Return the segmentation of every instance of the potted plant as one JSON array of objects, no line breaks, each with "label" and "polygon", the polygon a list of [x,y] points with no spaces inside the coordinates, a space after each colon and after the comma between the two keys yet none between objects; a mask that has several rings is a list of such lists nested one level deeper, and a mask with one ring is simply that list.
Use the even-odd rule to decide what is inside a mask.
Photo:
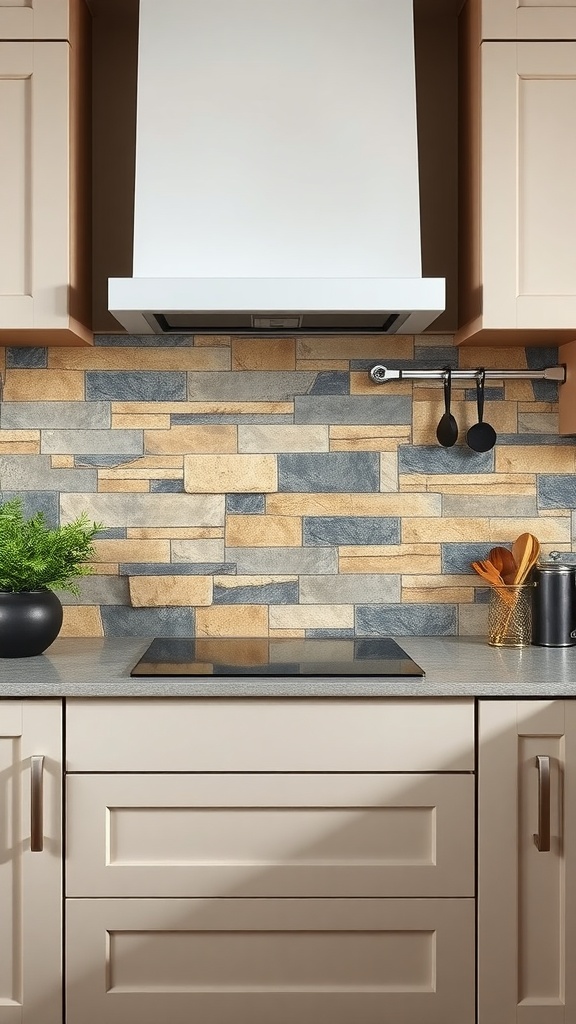
[{"label": "potted plant", "polygon": [[24,515],[21,498],[16,498],[0,505],[0,657],[23,657],[39,655],[53,642],[61,628],[63,616],[62,605],[54,590],[63,590],[78,594],[76,578],[87,575],[93,570],[85,563],[93,554],[92,539],[103,527],[99,524],[90,522],[85,513],[66,525],[52,529],[46,525],[43,513],[39,512],[28,518]]}]

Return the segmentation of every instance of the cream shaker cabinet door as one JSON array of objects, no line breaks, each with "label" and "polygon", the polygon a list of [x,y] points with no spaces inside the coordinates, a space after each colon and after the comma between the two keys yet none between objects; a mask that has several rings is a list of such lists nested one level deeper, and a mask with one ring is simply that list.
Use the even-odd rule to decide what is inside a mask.
[{"label": "cream shaker cabinet door", "polygon": [[1,700],[0,705],[0,1024],[62,1024],[62,966],[61,761],[61,705],[59,701],[17,701]]},{"label": "cream shaker cabinet door", "polygon": [[83,0],[0,0],[0,40],[46,39],[67,40],[69,36],[69,18],[78,2],[83,2]]},{"label": "cream shaker cabinet door", "polygon": [[396,899],[383,900],[261,899],[83,900],[69,899],[67,903],[67,1024],[157,1024],[161,1021],[177,1024],[313,1024],[385,1024],[474,1024],[474,900]]},{"label": "cream shaker cabinet door", "polygon": [[576,958],[576,726],[576,701],[479,701],[479,864],[478,868],[479,950],[479,1024],[572,1024],[576,1019],[576,981],[573,968]]},{"label": "cream shaker cabinet door", "polygon": [[573,0],[468,0],[478,4],[480,10],[482,39],[503,40],[519,39],[536,40],[576,40],[576,5]]},{"label": "cream shaker cabinet door", "polygon": [[98,774],[67,776],[67,825],[66,892],[68,896],[168,897],[357,896],[472,896],[474,892],[474,780],[472,775],[322,774],[142,775]]}]

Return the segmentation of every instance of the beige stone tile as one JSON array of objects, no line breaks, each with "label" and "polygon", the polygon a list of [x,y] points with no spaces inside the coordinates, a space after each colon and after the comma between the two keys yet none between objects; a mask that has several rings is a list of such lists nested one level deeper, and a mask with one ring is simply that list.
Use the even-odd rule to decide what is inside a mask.
[{"label": "beige stone tile", "polygon": [[570,539],[570,519],[565,517],[543,518],[493,518],[489,519],[490,529],[490,539],[496,541],[514,541],[521,533],[528,532],[532,533],[542,542],[561,542],[568,543]]},{"label": "beige stone tile", "polygon": [[403,545],[396,546],[380,546],[360,548],[351,548],[343,547],[339,549],[339,572],[344,573],[399,573],[403,574],[436,575],[441,574],[441,553],[440,546],[435,544],[425,545]]},{"label": "beige stone tile", "polygon": [[330,425],[329,429],[330,439],[339,440],[361,440],[375,438],[392,438],[405,439],[409,438],[411,431],[410,425],[404,424],[393,425]]},{"label": "beige stone tile", "polygon": [[336,452],[341,451],[369,451],[392,452],[396,453],[400,444],[408,443],[406,438],[376,438],[370,439],[368,437],[364,443],[359,439],[341,440],[337,439],[330,442],[330,451]]},{"label": "beige stone tile", "polygon": [[48,352],[48,365],[50,369],[67,370],[142,370],[188,370],[192,371],[225,370],[230,369],[230,352],[221,347],[168,347],[161,344],[156,347],[140,347],[108,346],[84,348],[64,347],[49,347]]},{"label": "beige stone tile", "polygon": [[112,429],[137,429],[166,431],[170,429],[171,422],[169,414],[141,414],[137,415],[123,414],[118,414],[111,417],[111,423]]},{"label": "beige stone tile", "polygon": [[331,629],[344,628],[349,629],[354,627],[354,605],[274,605],[269,608],[270,627],[276,629],[291,629],[295,628],[306,629],[327,628]]},{"label": "beige stone tile", "polygon": [[106,479],[98,478],[98,489],[99,493],[118,492],[148,493],[150,489],[148,479]]},{"label": "beige stone tile", "polygon": [[390,453],[381,453],[380,458],[380,491],[398,493],[398,462],[397,451]]},{"label": "beige stone tile", "polygon": [[432,516],[441,514],[441,499],[439,495],[417,494],[347,493],[278,493],[266,495],[266,512],[272,515],[365,515]]},{"label": "beige stone tile", "polygon": [[427,475],[421,474],[399,474],[399,492],[425,492],[427,489],[426,482],[428,478]]},{"label": "beige stone tile", "polygon": [[470,603],[474,602],[475,592],[473,588],[455,588],[432,587],[426,588],[402,589],[402,595],[401,599],[403,603]]},{"label": "beige stone tile", "polygon": [[184,457],[185,490],[190,493],[265,492],[276,491],[278,486],[277,461],[273,455],[216,455],[188,455]]},{"label": "beige stone tile", "polygon": [[328,431],[328,426],[321,425],[275,424],[248,424],[238,426],[238,452],[243,453],[256,453],[325,452],[329,450]]},{"label": "beige stone tile", "polygon": [[414,347],[413,335],[371,335],[319,336],[302,336],[297,339],[296,352],[297,359],[331,359],[335,358],[354,359],[374,359],[375,363],[385,362],[386,358],[403,359],[412,359]]},{"label": "beige stone tile", "polygon": [[571,446],[535,445],[519,445],[501,446],[497,445],[495,451],[495,468],[497,472],[506,473],[516,472],[521,473],[550,473],[554,474],[571,473],[575,472],[575,452]]},{"label": "beige stone tile", "polygon": [[129,527],[127,530],[127,539],[215,539],[224,537],[224,529],[220,527],[171,527],[165,528],[159,527],[151,528]]},{"label": "beige stone tile", "polygon": [[571,517],[571,509],[539,509],[538,513],[539,517]]},{"label": "beige stone tile", "polygon": [[[525,484],[499,484],[491,484],[487,486],[477,485],[460,485],[456,484],[452,485],[443,485],[441,489],[441,493],[447,495],[461,495],[496,496],[500,495],[507,496],[535,496],[535,483],[531,485]],[[431,482],[428,489],[431,492],[436,489]]]},{"label": "beige stone tile", "polygon": [[0,371],[4,371],[5,367],[5,354],[6,350],[5,347],[0,347]]},{"label": "beige stone tile", "polygon": [[118,401],[111,404],[112,415],[168,414],[255,414],[289,414],[293,412],[294,402],[162,402],[122,402]]},{"label": "beige stone tile", "polygon": [[231,350],[232,358],[231,366],[232,370],[261,370],[266,371],[295,370],[295,351],[296,343],[294,338],[285,337],[281,338],[269,338],[264,341],[258,338],[242,337],[232,338]]},{"label": "beige stone tile", "polygon": [[368,371],[353,371],[350,375],[350,395],[370,395],[374,397],[380,397],[384,398],[391,395],[412,396],[412,382],[408,381],[391,381],[385,384],[376,384],[370,377]]},{"label": "beige stone tile", "polygon": [[50,458],[52,468],[74,468],[74,455],[51,455]]},{"label": "beige stone tile", "polygon": [[133,607],[156,607],[209,606],[212,601],[212,577],[206,576],[153,576],[145,576],[129,577],[130,600]]},{"label": "beige stone tile", "polygon": [[85,396],[84,387],[84,373],[80,371],[66,371],[42,369],[12,369],[7,371],[3,397],[4,401],[38,401],[41,397],[41,401],[83,401]]},{"label": "beige stone tile", "polygon": [[332,370],[341,371],[348,371],[349,367],[349,360],[339,359],[296,359],[295,369],[301,371],[317,371],[319,372]]},{"label": "beige stone tile", "polygon": [[224,562],[224,538],[218,539],[172,539],[170,543],[172,561],[177,563],[190,562],[206,563],[211,562]]},{"label": "beige stone tile", "polygon": [[455,588],[460,590],[482,585],[482,582],[472,570],[469,574],[412,575],[408,575],[402,578],[402,587],[404,590],[415,589],[436,589],[443,588],[450,589]]},{"label": "beige stone tile", "polygon": [[170,542],[166,540],[147,540],[103,539],[92,542],[95,553],[94,562],[170,562]]},{"label": "beige stone tile", "polygon": [[306,638],[306,631],[303,629],[269,629],[269,638]]},{"label": "beige stone tile", "polygon": [[208,424],[201,425],[175,426],[168,430],[146,430],[144,434],[144,448],[147,453],[177,453],[181,454],[217,452],[222,453],[236,453],[238,445],[238,428],[234,425]]},{"label": "beige stone tile", "polygon": [[[459,364],[461,368],[476,368],[480,367],[510,369],[527,369],[525,348],[492,348],[459,346]],[[492,383],[487,381],[487,385]]]},{"label": "beige stone tile", "polygon": [[92,575],[104,575],[115,576],[119,575],[119,567],[118,563],[89,563]]},{"label": "beige stone tile", "polygon": [[133,468],[124,467],[112,468],[107,467],[98,469],[98,480],[140,480],[163,479],[183,479],[183,465],[176,469],[144,467],[138,467],[134,466]]},{"label": "beige stone tile", "polygon": [[269,515],[228,515],[226,519],[226,545],[230,547],[286,547],[302,545],[302,517],[275,516]]},{"label": "beige stone tile", "polygon": [[233,590],[236,588],[244,586],[265,586],[270,584],[279,583],[298,582],[298,575],[216,575],[214,578],[214,586],[224,589]]},{"label": "beige stone tile", "polygon": [[231,336],[227,335],[208,335],[204,336],[200,335],[194,335],[194,347],[230,347],[231,343]]},{"label": "beige stone tile", "polygon": [[63,622],[59,636],[64,637],[96,637],[103,636],[103,629],[99,607],[88,605],[66,605],[63,609]]},{"label": "beige stone tile", "polygon": [[442,348],[454,347],[454,335],[449,333],[438,333],[432,332],[424,334],[416,334],[414,337],[414,345],[419,348],[424,347],[444,347]]},{"label": "beige stone tile", "polygon": [[149,469],[153,470],[160,469],[178,470],[183,468],[183,459],[182,455],[166,454],[147,454],[149,455],[139,456],[128,462],[124,463],[122,468],[131,469]]},{"label": "beige stone tile", "polygon": [[491,536],[487,518],[447,517],[438,517],[434,518],[404,518],[402,522],[402,543],[435,542],[469,542],[489,540]]},{"label": "beige stone tile", "polygon": [[36,454],[40,453],[40,430],[19,430],[0,430],[0,454],[12,454],[17,455]]},{"label": "beige stone tile", "polygon": [[246,637],[264,637],[268,635],[268,606],[260,605],[224,605],[205,608],[198,608],[196,615],[196,635],[200,637],[205,636]]},{"label": "beige stone tile", "polygon": [[534,402],[534,394],[531,382],[523,380],[508,380],[504,382],[505,392],[505,397],[507,401],[516,401],[529,404]]}]

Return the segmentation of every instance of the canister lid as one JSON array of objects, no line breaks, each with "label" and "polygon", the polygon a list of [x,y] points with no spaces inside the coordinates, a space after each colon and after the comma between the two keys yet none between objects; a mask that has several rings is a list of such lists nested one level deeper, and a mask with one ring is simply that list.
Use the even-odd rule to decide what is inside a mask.
[{"label": "canister lid", "polygon": [[539,571],[562,573],[576,573],[576,555],[570,552],[566,552],[552,551],[548,557],[538,561],[536,567]]}]

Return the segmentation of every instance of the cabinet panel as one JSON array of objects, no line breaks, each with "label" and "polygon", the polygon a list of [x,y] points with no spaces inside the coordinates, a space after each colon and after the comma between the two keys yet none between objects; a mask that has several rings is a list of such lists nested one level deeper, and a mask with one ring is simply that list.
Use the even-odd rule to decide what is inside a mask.
[{"label": "cabinet panel", "polygon": [[471,896],[474,892],[474,778],[470,775],[80,775],[67,778],[67,896]]},{"label": "cabinet panel", "polygon": [[318,700],[228,699],[179,700],[75,700],[67,704],[67,771],[159,772],[166,771],[201,772],[205,771],[264,772],[472,771],[474,767],[474,701],[371,699]]},{"label": "cabinet panel", "polygon": [[[61,702],[27,701],[0,701],[0,1024],[62,1024],[61,969],[62,947],[61,826]],[[43,819],[40,825],[41,849],[31,850],[32,807],[31,798],[32,756],[44,756],[42,779]]]},{"label": "cabinet panel", "polygon": [[194,1019],[206,1024],[229,1024],[250,1020],[250,1024],[317,1024],[321,1019],[336,1024],[381,1024],[386,1019],[398,1024],[444,1024],[448,1021],[474,1024],[474,908],[472,900],[249,900],[155,900],[67,900],[67,1024],[126,1024],[127,1019],[149,1024],[168,1018],[171,1024],[187,1024]]},{"label": "cabinet panel", "polygon": [[476,0],[481,9],[482,39],[503,40],[517,39],[538,40],[576,40],[576,6],[573,0]]},{"label": "cabinet panel", "polygon": [[0,40],[48,39],[65,40],[69,39],[69,4],[75,7],[74,0],[0,0]]}]

